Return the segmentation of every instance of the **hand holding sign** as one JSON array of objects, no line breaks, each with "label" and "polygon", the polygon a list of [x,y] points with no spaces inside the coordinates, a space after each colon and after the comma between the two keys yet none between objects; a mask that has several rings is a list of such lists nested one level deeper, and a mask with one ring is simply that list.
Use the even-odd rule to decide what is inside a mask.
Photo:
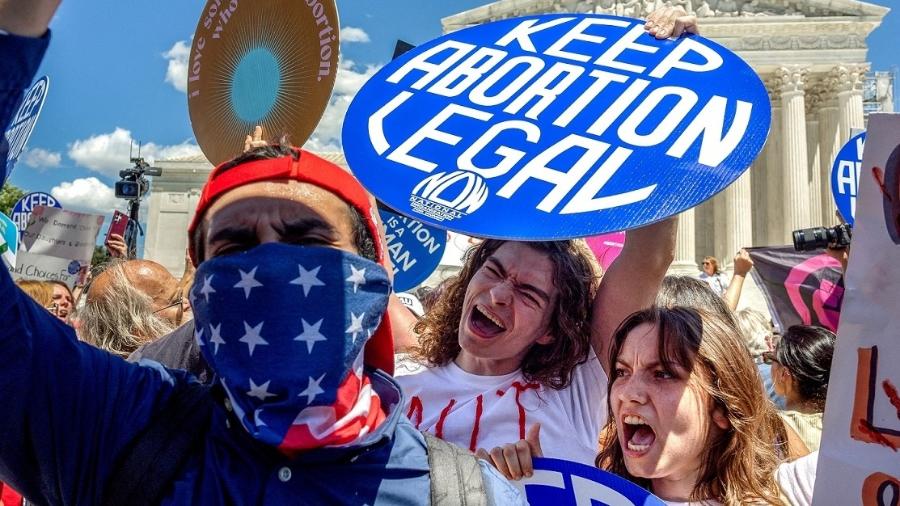
[{"label": "hand holding sign", "polygon": [[540,423],[535,423],[529,430],[525,438],[517,442],[494,448],[488,452],[483,449],[477,449],[476,456],[494,465],[507,479],[514,480],[533,476],[533,458],[543,457],[540,441]]},{"label": "hand holding sign", "polygon": [[681,7],[671,6],[666,6],[655,10],[647,17],[644,27],[649,33],[657,38],[662,39],[673,37],[677,38],[684,33],[700,34],[696,16],[690,15]]}]

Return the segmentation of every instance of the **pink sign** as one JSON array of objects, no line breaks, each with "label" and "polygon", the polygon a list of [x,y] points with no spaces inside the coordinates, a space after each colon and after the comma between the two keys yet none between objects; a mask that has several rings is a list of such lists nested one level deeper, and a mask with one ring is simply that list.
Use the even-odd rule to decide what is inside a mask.
[{"label": "pink sign", "polygon": [[608,268],[621,252],[625,241],[625,232],[616,232],[612,233],[585,238],[587,243],[605,272]]}]

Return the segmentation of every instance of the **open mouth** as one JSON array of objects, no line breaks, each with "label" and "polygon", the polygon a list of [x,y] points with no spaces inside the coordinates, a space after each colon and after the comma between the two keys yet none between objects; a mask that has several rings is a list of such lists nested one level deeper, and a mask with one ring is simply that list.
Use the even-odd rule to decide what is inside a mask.
[{"label": "open mouth", "polygon": [[471,312],[470,321],[470,326],[481,338],[491,338],[496,336],[506,330],[506,328],[498,317],[492,313],[480,304],[475,306]]},{"label": "open mouth", "polygon": [[626,447],[632,454],[642,454],[648,451],[656,439],[656,435],[653,430],[642,417],[635,415],[625,415],[622,420],[622,428]]}]

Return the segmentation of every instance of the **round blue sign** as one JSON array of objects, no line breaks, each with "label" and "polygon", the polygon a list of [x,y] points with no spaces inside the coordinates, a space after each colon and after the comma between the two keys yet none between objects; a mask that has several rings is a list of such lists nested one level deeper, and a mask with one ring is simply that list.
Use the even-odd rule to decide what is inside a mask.
[{"label": "round blue sign", "polygon": [[749,65],[723,47],[697,35],[661,41],[645,33],[642,20],[589,14],[553,14],[502,20],[457,31],[412,49],[385,66],[363,86],[350,105],[343,127],[344,152],[350,167],[373,194],[396,210],[436,226],[480,237],[537,240],[579,237],[624,230],[663,219],[703,202],[737,179],[764,146],[770,123],[770,102],[763,83]]},{"label": "round blue sign", "polygon": [[846,222],[852,226],[855,220],[856,198],[858,193],[860,173],[866,134],[863,132],[851,138],[839,151],[833,164],[831,174],[831,189],[835,204],[839,212]]},{"label": "round blue sign", "polygon": [[550,505],[570,506],[595,504],[649,506],[665,506],[663,502],[648,491],[625,479],[608,472],[583,464],[557,459],[537,458],[533,460],[534,468],[534,477],[523,481],[527,500],[532,505]]},{"label": "round blue sign", "polygon": [[[34,83],[24,96],[20,106],[4,134],[8,145],[6,156],[5,174],[0,172],[0,187],[11,173],[18,158],[23,151],[37,121],[49,90],[49,78],[45,76]],[[5,161],[0,157],[0,164]]]},{"label": "round blue sign", "polygon": [[401,292],[406,291],[417,286],[426,280],[439,264],[447,244],[447,233],[443,230],[429,226],[416,219],[409,218],[385,209],[379,209],[381,218],[385,225],[385,239],[394,269],[394,292]]},{"label": "round blue sign", "polygon": [[38,206],[61,208],[61,204],[51,195],[43,192],[33,192],[24,196],[14,205],[10,217],[16,224],[19,230],[20,235],[24,233],[29,219],[34,208]]}]

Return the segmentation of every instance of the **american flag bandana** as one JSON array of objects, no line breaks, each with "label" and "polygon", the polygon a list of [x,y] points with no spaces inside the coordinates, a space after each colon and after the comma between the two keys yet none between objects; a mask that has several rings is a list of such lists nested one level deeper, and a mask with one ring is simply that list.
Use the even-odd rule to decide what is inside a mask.
[{"label": "american flag bandana", "polygon": [[378,326],[387,307],[391,286],[384,268],[373,262],[339,249],[269,243],[243,253],[213,258],[199,265],[191,295],[198,346],[227,393],[235,415],[253,437],[288,454],[312,448],[350,444],[372,431],[386,416],[363,368],[364,345]]}]

